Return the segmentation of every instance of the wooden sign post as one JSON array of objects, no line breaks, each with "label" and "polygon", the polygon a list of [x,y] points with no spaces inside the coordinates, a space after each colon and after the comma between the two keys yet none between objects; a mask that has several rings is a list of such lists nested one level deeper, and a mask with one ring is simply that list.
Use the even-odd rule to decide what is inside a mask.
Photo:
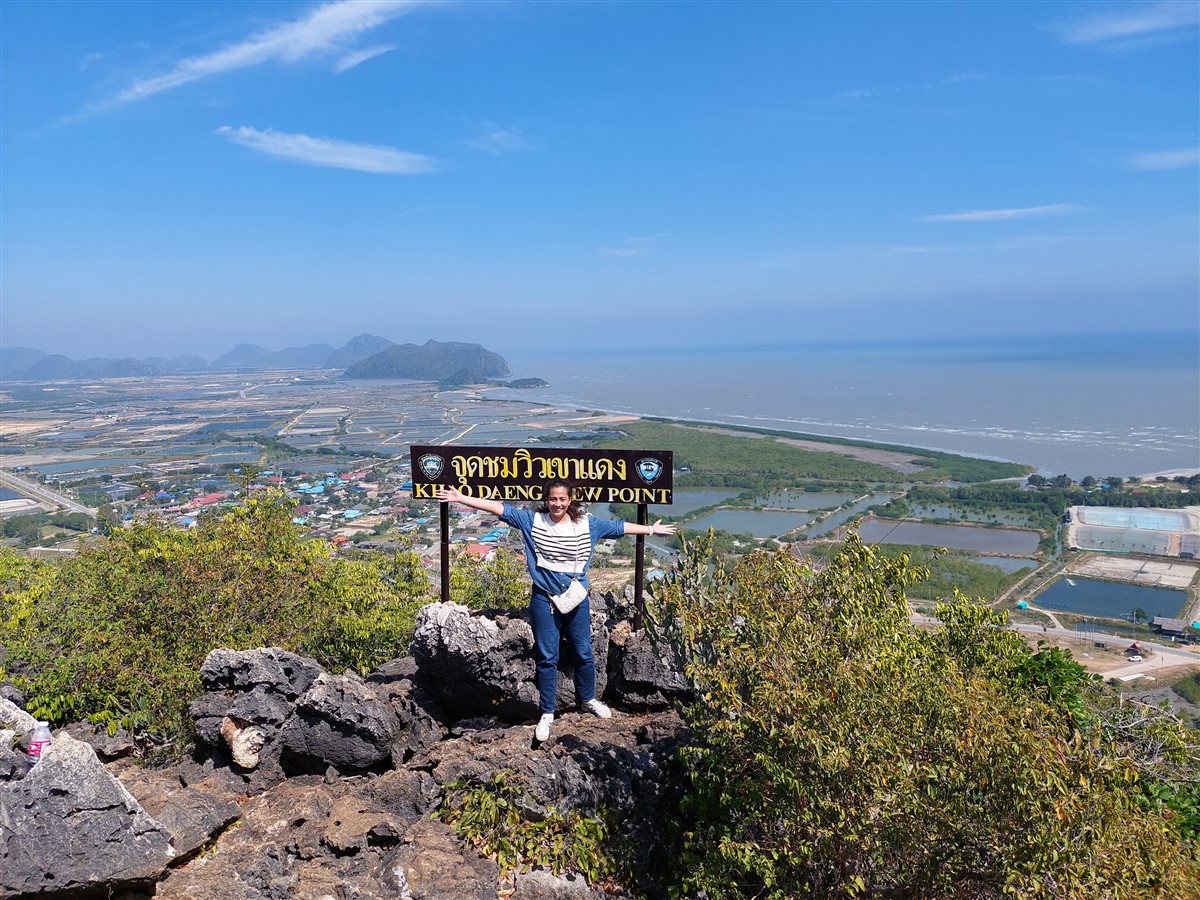
[{"label": "wooden sign post", "polygon": [[[434,499],[436,487],[454,487],[465,495],[501,501],[541,502],[545,482],[562,478],[572,485],[574,499],[587,502],[636,504],[638,524],[648,524],[648,504],[671,504],[673,488],[673,456],[671,451],[639,451],[557,448],[515,448],[412,445],[410,452],[414,499]],[[449,601],[449,504],[440,503],[442,601]],[[642,624],[645,538],[639,534],[636,538],[635,580],[636,628]]]}]

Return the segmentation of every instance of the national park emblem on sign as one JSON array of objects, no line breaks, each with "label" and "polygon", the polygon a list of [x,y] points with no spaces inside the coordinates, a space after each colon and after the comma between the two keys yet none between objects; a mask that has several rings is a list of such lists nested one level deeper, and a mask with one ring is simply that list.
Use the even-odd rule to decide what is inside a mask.
[{"label": "national park emblem on sign", "polygon": [[640,478],[647,484],[652,484],[661,475],[663,468],[661,461],[651,458],[644,458],[637,461],[636,466],[636,470]]},{"label": "national park emblem on sign", "polygon": [[432,481],[437,480],[444,469],[444,458],[433,454],[427,454],[420,457],[419,462],[420,467],[425,477]]}]

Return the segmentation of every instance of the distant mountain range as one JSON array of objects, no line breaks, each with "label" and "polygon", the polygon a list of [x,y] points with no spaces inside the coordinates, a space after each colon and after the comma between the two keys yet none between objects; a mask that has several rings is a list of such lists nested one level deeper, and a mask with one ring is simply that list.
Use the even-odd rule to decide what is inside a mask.
[{"label": "distant mountain range", "polygon": [[[0,379],[38,381],[157,376],[177,373],[285,369],[344,369],[346,377],[368,379],[397,378],[431,380],[444,384],[472,384],[497,381],[511,374],[505,358],[477,344],[429,341],[424,344],[396,344],[388,339],[364,333],[337,348],[322,343],[274,351],[254,344],[240,344],[210,363],[197,356],[130,358],[115,359],[100,357],[76,360],[30,348],[0,348]],[[528,384],[513,382],[513,386],[545,386],[539,379],[521,379]]]}]

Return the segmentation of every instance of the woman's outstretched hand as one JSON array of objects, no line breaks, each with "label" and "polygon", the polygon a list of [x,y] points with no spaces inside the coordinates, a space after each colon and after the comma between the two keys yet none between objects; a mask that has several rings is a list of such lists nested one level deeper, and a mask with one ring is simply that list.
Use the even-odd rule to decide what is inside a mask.
[{"label": "woman's outstretched hand", "polygon": [[661,520],[657,520],[654,524],[650,525],[648,535],[672,535],[676,533],[677,527],[674,523],[662,524]]},{"label": "woman's outstretched hand", "polygon": [[434,490],[434,498],[440,502],[455,503],[462,503],[464,498],[462,494],[455,488],[438,485]]}]

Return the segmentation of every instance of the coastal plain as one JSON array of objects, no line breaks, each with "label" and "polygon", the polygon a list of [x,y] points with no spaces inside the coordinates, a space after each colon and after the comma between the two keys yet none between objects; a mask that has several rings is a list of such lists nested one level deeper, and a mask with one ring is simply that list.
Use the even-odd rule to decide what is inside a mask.
[{"label": "coastal plain", "polygon": [[[872,517],[871,510],[907,493],[912,484],[1019,483],[1029,467],[898,446],[697,422],[646,419],[521,399],[516,391],[484,386],[444,389],[430,380],[349,380],[333,369],[281,369],[46,382],[7,382],[0,391],[0,466],[9,490],[0,496],[0,516],[20,516],[86,497],[84,512],[115,503],[128,519],[155,516],[187,525],[198,515],[236,504],[231,480],[238,471],[275,473],[273,482],[299,498],[297,520],[319,538],[384,546],[393,530],[431,541],[435,509],[418,504],[402,487],[411,444],[530,445],[586,445],[675,450],[677,506],[652,510],[653,515],[673,516],[685,528],[716,528],[732,535],[725,548],[734,552],[788,542],[811,547],[836,544],[845,526],[866,514],[862,535],[901,552],[905,545],[959,547],[958,556],[939,563],[951,582],[991,600],[1015,600],[1028,571],[1066,570],[1098,580],[1191,592],[1183,608],[1193,611],[1198,564],[1178,558],[1178,551],[1200,537],[1195,511],[1171,515],[1188,526],[1170,540],[1129,546],[1129,555],[1090,554],[1057,561],[1039,543],[1048,528],[1019,510],[978,510],[933,504],[917,505],[899,521]],[[458,522],[460,536],[476,541],[489,535],[490,522]],[[44,493],[21,492],[35,478]],[[1067,545],[1081,527],[1077,522],[1066,530]],[[1164,561],[1157,544],[1175,551]],[[64,532],[60,550],[75,545]],[[665,564],[670,548],[655,550]]]}]

